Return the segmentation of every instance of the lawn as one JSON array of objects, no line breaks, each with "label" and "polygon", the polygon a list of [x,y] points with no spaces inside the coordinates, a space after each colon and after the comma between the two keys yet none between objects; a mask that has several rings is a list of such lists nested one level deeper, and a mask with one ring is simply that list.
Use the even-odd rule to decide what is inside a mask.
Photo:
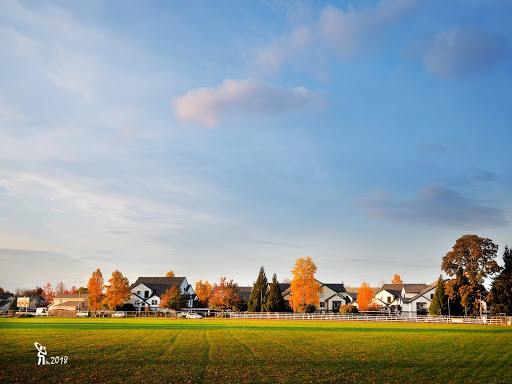
[{"label": "lawn", "polygon": [[[251,382],[277,383],[330,382],[369,383],[479,383],[512,382],[512,327],[488,326],[365,323],[307,321],[239,320],[206,319],[200,320],[152,319],[108,319],[44,318],[10,319],[1,318],[0,323],[0,382],[62,382],[85,383],[89,382],[220,383]],[[39,366],[35,341],[47,347],[48,357],[68,356],[67,364]]]}]

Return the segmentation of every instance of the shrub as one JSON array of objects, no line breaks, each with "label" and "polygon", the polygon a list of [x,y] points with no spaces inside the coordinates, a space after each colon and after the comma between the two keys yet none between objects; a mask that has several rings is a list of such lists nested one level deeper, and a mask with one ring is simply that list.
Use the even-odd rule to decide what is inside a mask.
[{"label": "shrub", "polygon": [[352,305],[341,305],[339,309],[339,313],[342,314],[358,313],[359,312],[357,308],[358,307],[356,307]]}]

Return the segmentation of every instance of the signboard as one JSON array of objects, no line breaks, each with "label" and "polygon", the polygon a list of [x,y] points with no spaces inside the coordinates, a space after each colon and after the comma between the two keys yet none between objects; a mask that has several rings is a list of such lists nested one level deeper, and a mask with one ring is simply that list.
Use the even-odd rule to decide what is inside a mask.
[{"label": "signboard", "polygon": [[30,305],[30,297],[19,297],[17,300],[17,306],[20,308],[28,308]]}]

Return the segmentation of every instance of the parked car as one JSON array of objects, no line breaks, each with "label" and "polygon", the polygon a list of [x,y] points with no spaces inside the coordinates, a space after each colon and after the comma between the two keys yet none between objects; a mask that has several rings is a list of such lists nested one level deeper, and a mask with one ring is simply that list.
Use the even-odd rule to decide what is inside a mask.
[{"label": "parked car", "polygon": [[201,319],[204,318],[200,315],[196,313],[187,313],[186,318],[189,319]]},{"label": "parked car", "polygon": [[45,306],[44,308],[36,308],[36,312],[35,315],[38,316],[49,316],[48,310]]},{"label": "parked car", "polygon": [[123,312],[117,312],[111,315],[113,316],[110,317],[118,317],[122,318],[125,317],[125,313]]},{"label": "parked car", "polygon": [[85,311],[81,311],[83,312],[78,312],[76,313],[76,317],[89,317],[89,312]]},{"label": "parked car", "polygon": [[102,311],[94,313],[93,317],[108,317],[108,314]]},{"label": "parked car", "polygon": [[187,313],[185,312],[179,312],[176,314],[177,318],[185,318],[187,317]]}]

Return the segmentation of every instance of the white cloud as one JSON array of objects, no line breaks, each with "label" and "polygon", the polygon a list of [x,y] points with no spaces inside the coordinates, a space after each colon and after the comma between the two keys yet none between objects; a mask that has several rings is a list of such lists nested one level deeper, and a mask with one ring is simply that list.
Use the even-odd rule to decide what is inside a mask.
[{"label": "white cloud", "polygon": [[186,121],[196,122],[212,128],[216,126],[220,119],[231,113],[245,113],[255,115],[267,115],[302,108],[312,103],[317,97],[315,93],[305,88],[301,87],[290,90],[281,88],[263,83],[250,79],[226,79],[218,88],[201,88],[190,90],[184,95],[173,100],[172,105],[178,119]]},{"label": "white cloud", "polygon": [[439,33],[427,47],[424,52],[423,57],[423,63],[428,72],[436,76],[443,78],[453,78],[473,74],[491,67],[497,63],[510,52],[510,44],[507,39],[499,35],[474,27],[455,27],[453,29]]},{"label": "white cloud", "polygon": [[405,16],[419,3],[414,0],[383,0],[373,8],[358,10],[351,8],[344,10],[331,6],[324,8],[316,22],[297,26],[293,31],[279,38],[268,46],[257,50],[257,60],[261,68],[270,72],[276,72],[287,61],[295,59],[301,55],[310,53],[320,44],[330,52],[334,53],[341,59],[345,59],[362,49],[363,45],[380,38],[392,25]]}]

